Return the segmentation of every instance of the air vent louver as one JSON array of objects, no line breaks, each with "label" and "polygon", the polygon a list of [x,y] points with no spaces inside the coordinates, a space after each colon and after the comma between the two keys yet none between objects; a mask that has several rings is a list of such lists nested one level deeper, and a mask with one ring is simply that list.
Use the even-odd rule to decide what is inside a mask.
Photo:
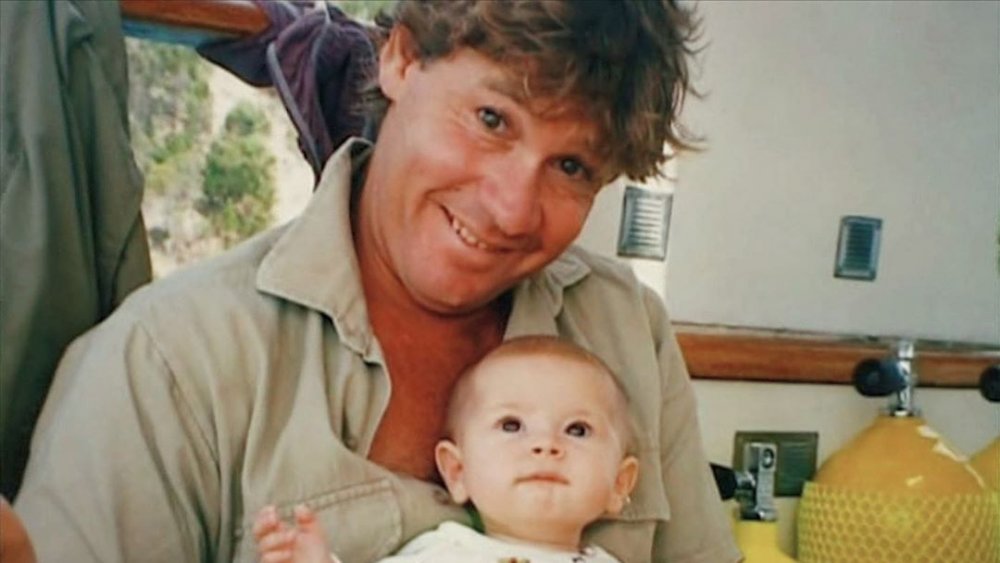
[{"label": "air vent louver", "polygon": [[618,256],[652,259],[663,261],[666,256],[667,234],[673,195],[669,193],[631,186],[627,186],[625,190],[618,244]]},{"label": "air vent louver", "polygon": [[876,276],[882,223],[881,219],[868,217],[852,216],[844,216],[841,221],[834,277],[842,278],[872,281]]}]

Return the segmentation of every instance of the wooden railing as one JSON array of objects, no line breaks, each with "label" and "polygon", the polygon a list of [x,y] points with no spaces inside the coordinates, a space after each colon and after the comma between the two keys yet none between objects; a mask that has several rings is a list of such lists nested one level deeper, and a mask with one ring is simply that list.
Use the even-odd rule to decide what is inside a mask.
[{"label": "wooden railing", "polygon": [[[894,343],[892,339],[872,339],[850,336],[784,331],[751,330],[677,323],[678,338],[691,373],[696,377],[758,381],[786,381],[820,383],[850,383],[855,366],[864,359],[886,357]],[[1000,364],[1000,346],[994,347],[918,340],[915,345],[915,369],[921,386],[956,387],[975,387],[983,371],[990,365]]]},{"label": "wooden railing", "polygon": [[249,0],[119,0],[123,19],[171,27],[223,33],[231,35],[245,35],[258,33],[266,29],[269,24],[267,14]]},{"label": "wooden railing", "polygon": [[[888,353],[890,342],[842,336],[738,329],[678,324],[678,337],[691,373],[699,378],[826,383],[849,383],[855,366],[864,359],[883,357]],[[129,20],[156,25],[237,35],[253,34],[265,30],[269,22],[266,14],[249,0],[120,0],[123,17]],[[975,387],[982,372],[988,365],[1000,363],[1000,347],[985,350],[970,346],[918,342],[916,365],[921,386]]]}]

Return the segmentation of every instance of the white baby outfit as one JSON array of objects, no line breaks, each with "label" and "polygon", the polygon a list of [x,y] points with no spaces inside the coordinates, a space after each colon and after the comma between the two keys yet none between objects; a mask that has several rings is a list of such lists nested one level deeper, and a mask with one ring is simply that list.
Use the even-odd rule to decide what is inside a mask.
[{"label": "white baby outfit", "polygon": [[589,546],[574,552],[552,550],[529,545],[512,543],[489,537],[463,525],[452,522],[443,522],[438,528],[420,535],[408,543],[395,555],[381,560],[381,563],[559,563],[621,563],[616,558],[597,546]]}]

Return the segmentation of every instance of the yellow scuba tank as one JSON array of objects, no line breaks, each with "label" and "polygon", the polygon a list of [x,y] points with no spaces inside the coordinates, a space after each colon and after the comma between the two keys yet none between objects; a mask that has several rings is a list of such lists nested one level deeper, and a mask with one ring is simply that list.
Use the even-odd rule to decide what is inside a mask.
[{"label": "yellow scuba tank", "polygon": [[966,457],[955,452],[919,415],[912,402],[916,376],[911,369],[913,343],[903,341],[891,359],[862,361],[855,373],[855,386],[863,395],[894,395],[889,410],[822,464],[813,481],[806,484],[798,509],[798,557],[801,562],[827,562],[836,563],[897,561],[1000,562],[1000,507]]},{"label": "yellow scuba tank", "polygon": [[[997,436],[994,440],[971,458],[970,463],[984,480],[987,486],[996,491],[1000,492],[1000,436]],[[1000,402],[1000,364],[986,368],[980,377],[979,388],[984,398],[991,402]]]},{"label": "yellow scuba tank", "polygon": [[988,445],[981,450],[970,459],[970,463],[976,470],[984,481],[986,485],[995,491],[1000,492],[1000,435]]},{"label": "yellow scuba tank", "polygon": [[778,546],[777,529],[777,523],[773,521],[763,521],[741,520],[734,525],[734,532],[738,545],[744,556],[743,563],[796,563],[793,559],[780,550]]}]

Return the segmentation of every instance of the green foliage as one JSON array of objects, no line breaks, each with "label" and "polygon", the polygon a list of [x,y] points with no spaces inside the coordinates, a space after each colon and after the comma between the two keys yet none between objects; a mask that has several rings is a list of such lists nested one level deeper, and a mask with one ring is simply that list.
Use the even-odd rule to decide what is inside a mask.
[{"label": "green foliage", "polygon": [[357,19],[367,21],[372,21],[374,17],[380,10],[384,10],[388,11],[396,2],[396,0],[336,0],[331,3],[341,8],[347,14]]},{"label": "green foliage", "polygon": [[266,135],[270,133],[270,123],[265,113],[261,108],[245,103],[240,103],[231,110],[227,115],[224,124],[224,128],[227,133],[234,134],[239,136]]},{"label": "green foliage", "polygon": [[207,155],[202,175],[202,186],[203,196],[200,210],[209,220],[216,233],[229,245],[263,230],[271,223],[273,206],[275,201],[275,181],[274,177],[275,159],[265,145],[265,134],[270,131],[270,124],[262,110],[242,102],[227,114],[224,131],[212,144]]},{"label": "green foliage", "polygon": [[211,123],[211,102],[208,81],[209,68],[191,48],[127,39],[126,44],[129,68],[129,95],[131,137],[136,160],[146,179],[146,188],[155,193],[181,189],[196,184],[203,154]]},{"label": "green foliage", "polygon": [[197,186],[199,180],[204,157],[202,151],[196,148],[192,149],[168,158],[149,161],[145,167],[144,173],[145,179],[145,189],[153,194],[179,193]]}]

